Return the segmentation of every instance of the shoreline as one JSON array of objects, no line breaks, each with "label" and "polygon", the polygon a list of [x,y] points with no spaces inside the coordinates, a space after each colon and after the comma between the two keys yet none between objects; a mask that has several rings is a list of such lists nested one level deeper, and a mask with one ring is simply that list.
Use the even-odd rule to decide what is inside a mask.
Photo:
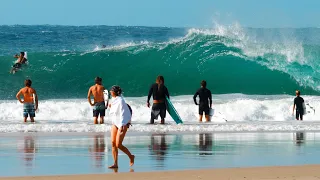
[{"label": "shoreline", "polygon": [[[266,179],[287,179],[320,179],[320,170],[319,172],[320,165],[304,165],[302,166],[278,166],[260,167],[238,168],[205,169],[199,170],[166,171],[146,172],[125,172],[121,173],[99,174],[73,175],[42,176],[35,176],[13,177],[0,177],[0,180],[5,180],[3,179],[12,180],[68,180],[102,180],[115,178],[123,180],[138,180],[142,179],[155,180],[164,180],[162,179],[171,180],[182,179],[186,180],[201,179],[201,180],[224,179],[228,180],[231,179],[255,179],[259,180]],[[131,171],[135,171],[132,168]]]}]

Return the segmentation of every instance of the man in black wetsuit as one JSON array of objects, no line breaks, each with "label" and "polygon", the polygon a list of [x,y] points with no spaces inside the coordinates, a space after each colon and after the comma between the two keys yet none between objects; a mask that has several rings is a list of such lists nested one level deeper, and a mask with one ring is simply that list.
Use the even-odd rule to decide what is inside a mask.
[{"label": "man in black wetsuit", "polygon": [[[211,121],[210,120],[209,115],[209,111],[212,106],[212,95],[210,90],[206,88],[206,81],[203,80],[201,83],[201,88],[197,90],[198,91],[194,94],[193,98],[196,105],[199,105],[199,117],[199,121],[202,122],[202,118],[204,112],[205,113],[205,117],[207,122]],[[197,96],[199,96],[200,100],[199,99],[199,104],[198,104],[196,100]]]},{"label": "man in black wetsuit", "polygon": [[164,84],[164,80],[163,76],[158,76],[156,80],[156,83],[152,84],[149,91],[147,102],[147,106],[150,107],[150,102],[149,102],[152,95],[153,95],[153,103],[152,107],[151,114],[150,124],[154,124],[154,120],[157,119],[158,119],[159,114],[161,118],[161,124],[163,124],[165,123],[166,111],[166,105],[165,103],[166,95],[169,99],[169,94],[168,90]]},{"label": "man in black wetsuit", "polygon": [[301,96],[300,98],[300,92],[298,89],[296,92],[296,98],[294,100],[293,113],[294,115],[294,111],[296,108],[296,120],[299,120],[299,116],[301,121],[303,120],[304,109],[303,106],[304,100]]}]

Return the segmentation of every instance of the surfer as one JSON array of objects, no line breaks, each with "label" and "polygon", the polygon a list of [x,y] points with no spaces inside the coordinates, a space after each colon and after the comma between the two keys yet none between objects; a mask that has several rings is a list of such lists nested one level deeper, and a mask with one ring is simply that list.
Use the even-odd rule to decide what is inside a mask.
[{"label": "surfer", "polygon": [[15,71],[21,68],[23,63],[24,65],[27,61],[27,59],[25,55],[25,52],[20,52],[20,55],[17,55],[17,54],[13,57],[18,59],[17,60],[16,62],[12,67],[12,68],[11,72]]},{"label": "surfer", "polygon": [[300,92],[298,89],[296,92],[296,98],[294,99],[293,114],[294,116],[294,111],[296,108],[296,120],[299,120],[299,116],[301,121],[303,120],[304,109],[303,106],[304,100],[301,96],[300,98]]},{"label": "surfer", "polygon": [[[29,79],[28,79],[24,81],[25,87],[20,90],[17,94],[16,97],[19,101],[19,102],[23,104],[23,110],[24,122],[27,122],[28,115],[30,116],[31,122],[34,122],[35,112],[38,108],[38,97],[36,91],[31,87],[32,81]],[[20,97],[22,94],[24,100],[22,101]],[[33,95],[34,93],[34,97]],[[35,101],[35,105],[34,103]]]},{"label": "surfer", "polygon": [[154,124],[154,120],[157,119],[158,119],[159,114],[161,118],[161,124],[163,124],[165,123],[166,111],[166,105],[165,103],[166,95],[169,99],[169,93],[167,88],[164,84],[164,77],[162,76],[158,76],[156,79],[156,83],[152,84],[149,91],[147,102],[147,107],[150,107],[150,102],[149,102],[152,95],[153,95],[153,103],[152,107],[151,114],[150,124]]},{"label": "surfer", "polygon": [[[194,101],[195,104],[200,106],[199,107],[199,121],[202,122],[203,112],[205,115],[206,121],[208,122],[210,121],[209,114],[210,109],[212,106],[212,95],[210,90],[206,88],[207,83],[206,82],[204,79],[200,84],[201,84],[201,88],[197,90],[193,97]],[[200,100],[199,99],[199,104],[198,104],[196,100],[197,96],[199,96]]]},{"label": "surfer", "polygon": [[[105,104],[104,100],[104,96],[103,92],[105,89],[103,85],[102,87],[102,78],[98,77],[96,77],[95,80],[95,85],[91,86],[88,92],[88,96],[87,96],[89,104],[92,106],[94,106],[93,109],[94,124],[98,124],[98,118],[100,114],[100,124],[103,124],[104,122],[105,111],[107,107]],[[94,103],[91,102],[91,95],[93,95],[94,99]]]},{"label": "surfer", "polygon": [[130,125],[132,115],[129,107],[121,95],[122,93],[122,89],[118,86],[112,86],[110,92],[113,99],[112,103],[109,105],[110,109],[110,114],[112,118],[111,139],[112,149],[112,153],[114,161],[113,165],[109,166],[109,168],[118,168],[118,148],[122,151],[129,157],[130,161],[130,165],[131,167],[134,163],[135,156],[131,154],[131,153],[122,143],[125,137],[127,131]]}]

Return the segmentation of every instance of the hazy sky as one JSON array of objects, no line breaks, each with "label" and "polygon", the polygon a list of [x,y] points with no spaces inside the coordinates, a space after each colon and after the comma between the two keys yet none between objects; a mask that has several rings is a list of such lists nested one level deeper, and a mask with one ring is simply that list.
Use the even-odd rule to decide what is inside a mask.
[{"label": "hazy sky", "polygon": [[242,26],[253,27],[320,27],[320,0],[49,0],[0,0],[0,25],[26,24],[28,25],[33,24],[74,25],[119,25],[160,26],[183,27],[211,27],[214,21],[218,21],[222,24],[228,24],[232,22],[239,22]]}]

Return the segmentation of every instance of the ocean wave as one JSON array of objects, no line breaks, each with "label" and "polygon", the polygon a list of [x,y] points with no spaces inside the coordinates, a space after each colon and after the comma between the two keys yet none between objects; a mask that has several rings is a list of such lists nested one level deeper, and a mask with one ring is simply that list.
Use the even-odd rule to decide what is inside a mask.
[{"label": "ocean wave", "polygon": [[[313,107],[308,109],[309,113],[305,116],[303,122],[297,122],[292,114],[293,97],[280,95],[274,96],[261,96],[237,94],[232,94],[228,95],[213,95],[213,106],[216,112],[211,123],[198,124],[198,117],[197,106],[194,105],[192,96],[177,96],[171,98],[173,103],[184,122],[182,126],[176,125],[168,113],[166,120],[168,126],[157,125],[153,126],[148,125],[150,117],[150,109],[146,107],[146,97],[135,98],[131,97],[125,98],[127,102],[133,108],[133,115],[132,122],[137,125],[132,128],[133,131],[142,132],[150,132],[154,131],[169,132],[176,132],[225,131],[283,131],[306,130],[320,130],[320,115],[314,110],[320,108],[320,99],[316,96],[305,96],[305,101]],[[22,124],[22,105],[14,101],[1,101],[0,104],[1,121],[0,126],[0,132],[27,132],[31,131],[42,132],[104,132],[109,130],[111,120],[106,116],[105,122],[108,124],[99,126],[93,125],[92,114],[92,109],[85,99],[65,99],[63,100],[50,100],[40,101],[39,106],[39,113],[36,114],[36,124]]]}]

